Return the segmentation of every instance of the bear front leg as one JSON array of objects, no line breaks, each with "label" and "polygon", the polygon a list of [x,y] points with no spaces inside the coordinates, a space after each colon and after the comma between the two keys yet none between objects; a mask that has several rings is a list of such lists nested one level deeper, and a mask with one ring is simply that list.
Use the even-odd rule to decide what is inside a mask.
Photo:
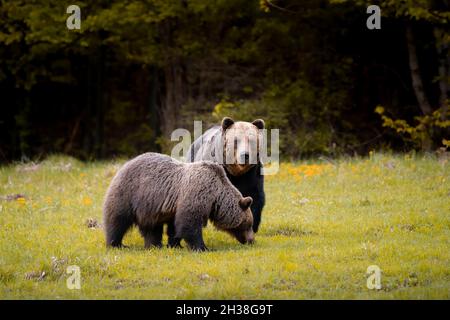
[{"label": "bear front leg", "polygon": [[185,240],[191,250],[196,251],[207,251],[208,249],[205,244],[203,240],[202,231],[202,224],[200,223],[197,227],[191,228],[193,227],[181,227],[177,233],[177,238],[181,238]]},{"label": "bear front leg", "polygon": [[167,230],[168,240],[168,247],[175,248],[182,248],[181,243],[181,238],[176,238],[175,235],[175,222],[173,218],[168,224]]},{"label": "bear front leg", "polygon": [[158,248],[162,247],[162,242],[163,226],[162,224],[160,225],[149,227],[140,227],[140,231],[142,236],[144,237],[145,243],[145,248],[158,247]]},{"label": "bear front leg", "polygon": [[196,251],[207,251],[208,249],[205,244],[203,240],[202,233],[200,229],[200,232],[195,234],[190,235],[186,237],[184,237],[185,240],[188,244],[191,250]]},{"label": "bear front leg", "polygon": [[253,226],[252,226],[254,233],[257,233],[260,225],[261,219],[262,210],[264,205],[264,195],[257,195],[258,198],[254,198],[257,200],[254,200],[251,206],[251,209],[253,217]]},{"label": "bear front leg", "polygon": [[208,250],[203,240],[202,231],[203,226],[204,218],[207,217],[209,212],[204,208],[198,208],[194,206],[186,209],[182,208],[176,213],[175,220],[175,226],[176,234],[175,238],[184,239],[187,243],[191,250],[198,251],[204,251]]}]

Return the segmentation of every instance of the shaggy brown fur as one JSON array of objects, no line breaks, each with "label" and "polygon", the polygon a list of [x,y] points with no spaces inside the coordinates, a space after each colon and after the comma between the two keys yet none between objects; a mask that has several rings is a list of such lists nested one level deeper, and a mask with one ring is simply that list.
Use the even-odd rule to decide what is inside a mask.
[{"label": "shaggy brown fur", "polygon": [[231,234],[242,243],[253,243],[253,234],[252,227],[253,221],[252,214],[249,208],[252,202],[250,197],[243,198],[240,192],[230,183],[222,166],[206,161],[186,164],[175,160],[168,156],[154,153],[145,153],[129,161],[121,168],[113,179],[106,195],[104,206],[104,223],[106,235],[106,242],[108,246],[121,246],[124,235],[133,224],[137,225],[144,239],[146,247],[162,245],[163,224],[168,224],[169,246],[179,246],[181,238],[185,240],[193,250],[206,250],[202,235],[202,227],[206,226],[208,218],[218,229],[226,231]]},{"label": "shaggy brown fur", "polygon": [[192,162],[204,160],[211,161],[224,165],[227,172],[236,177],[242,176],[259,163],[259,149],[262,135],[259,129],[264,129],[264,121],[260,119],[253,121],[252,123],[240,121],[235,122],[231,118],[225,117],[222,121],[221,127],[214,127],[205,132],[201,138],[201,141],[196,141],[188,151],[188,161]]}]

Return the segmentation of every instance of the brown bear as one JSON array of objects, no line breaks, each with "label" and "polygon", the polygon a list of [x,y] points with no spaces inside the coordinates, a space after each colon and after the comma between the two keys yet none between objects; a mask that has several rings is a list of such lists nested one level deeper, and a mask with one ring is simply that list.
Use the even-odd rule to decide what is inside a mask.
[{"label": "brown bear", "polygon": [[265,203],[264,182],[264,176],[261,171],[263,166],[260,155],[260,145],[263,140],[262,131],[265,125],[264,121],[260,119],[255,120],[251,123],[242,121],[235,121],[228,117],[224,117],[220,126],[214,126],[208,130],[192,144],[187,153],[186,161],[191,162],[207,160],[217,163],[222,164],[226,171],[227,176],[233,185],[241,192],[244,197],[249,196],[253,199],[251,209],[253,216],[253,232],[257,232],[260,224],[262,211]]},{"label": "brown bear", "polygon": [[222,166],[208,161],[193,163],[183,163],[165,155],[154,153],[145,153],[127,162],[117,173],[113,179],[106,194],[103,210],[107,246],[120,247],[124,235],[132,225],[137,225],[145,241],[145,247],[161,247],[162,243],[163,225],[168,224],[167,232],[170,247],[180,246],[181,239],[185,240],[191,249],[202,251],[207,250],[202,237],[202,227],[206,226],[208,219],[212,222],[217,229],[225,231],[229,233],[242,243],[252,243],[254,239],[252,227],[253,219],[250,208],[252,197],[245,197],[230,183]]}]

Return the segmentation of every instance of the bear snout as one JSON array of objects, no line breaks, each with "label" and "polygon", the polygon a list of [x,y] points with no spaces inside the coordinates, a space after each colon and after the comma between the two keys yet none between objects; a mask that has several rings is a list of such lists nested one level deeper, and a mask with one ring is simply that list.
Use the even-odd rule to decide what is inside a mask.
[{"label": "bear snout", "polygon": [[245,240],[241,243],[244,244],[253,244],[255,240],[254,235],[254,233],[252,229],[251,228],[249,232],[248,230],[245,234],[245,238],[244,238]]},{"label": "bear snout", "polygon": [[246,241],[247,239],[247,244],[253,244],[255,240],[254,238],[254,234],[252,230],[250,233],[250,235],[248,235]]},{"label": "bear snout", "polygon": [[250,156],[249,152],[244,152],[240,154],[240,158],[241,162],[239,163],[243,164],[247,164],[246,165],[250,164]]},{"label": "bear snout", "polygon": [[254,243],[254,233],[252,229],[248,230],[245,230],[233,229],[231,230],[227,230],[230,234],[234,236],[234,238],[240,242],[242,244],[250,244]]}]

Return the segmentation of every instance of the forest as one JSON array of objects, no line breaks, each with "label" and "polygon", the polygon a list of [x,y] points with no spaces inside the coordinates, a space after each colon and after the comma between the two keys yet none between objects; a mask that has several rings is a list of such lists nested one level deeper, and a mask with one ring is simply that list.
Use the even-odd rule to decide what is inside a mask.
[{"label": "forest", "polygon": [[[82,160],[90,160],[134,155],[147,151],[167,152],[171,145],[170,134],[176,128],[193,129],[193,120],[204,120],[204,128],[217,123],[225,116],[247,121],[262,117],[268,128],[280,128],[280,154],[286,159],[299,159],[318,156],[365,155],[371,150],[392,150],[397,152],[446,150],[450,145],[449,81],[450,77],[449,0],[399,0],[379,1],[349,0],[150,0],[110,0],[65,2],[57,0],[1,0],[0,7],[0,162],[41,159],[50,154],[66,154]],[[67,6],[77,4],[81,11],[81,29],[67,29]],[[370,15],[365,11],[370,4],[381,8],[381,29],[367,29],[366,22]]]}]

